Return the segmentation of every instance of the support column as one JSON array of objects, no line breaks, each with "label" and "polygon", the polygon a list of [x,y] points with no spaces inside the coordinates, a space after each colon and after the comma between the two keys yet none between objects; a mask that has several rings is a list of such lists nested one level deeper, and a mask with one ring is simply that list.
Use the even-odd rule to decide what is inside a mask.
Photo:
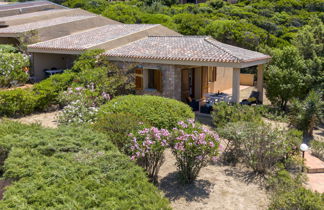
[{"label": "support column", "polygon": [[240,101],[240,69],[238,68],[233,68],[233,72],[232,89],[232,102],[237,103],[241,102]]},{"label": "support column", "polygon": [[263,102],[263,70],[264,66],[265,65],[261,64],[257,66],[257,89],[259,93],[259,100],[262,104]]}]

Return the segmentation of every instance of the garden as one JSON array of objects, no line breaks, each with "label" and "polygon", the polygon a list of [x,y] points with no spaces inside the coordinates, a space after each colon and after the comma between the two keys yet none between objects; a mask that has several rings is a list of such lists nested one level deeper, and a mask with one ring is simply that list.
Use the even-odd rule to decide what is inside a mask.
[{"label": "garden", "polygon": [[[320,123],[323,104],[316,91],[310,91],[305,99],[288,103],[289,111],[279,106],[247,106],[219,103],[214,106],[212,114],[213,127],[199,123],[189,106],[173,99],[145,95],[143,96],[133,95],[133,74],[132,69],[122,71],[101,56],[102,50],[91,50],[81,55],[75,62],[73,67],[62,74],[54,75],[28,88],[13,88],[13,84],[7,81],[7,89],[0,90],[0,114],[2,118],[0,123],[1,179],[2,192],[1,209],[18,208],[89,209],[93,208],[104,209],[108,208],[125,209],[157,209],[210,208],[215,205],[221,208],[234,208],[238,199],[245,203],[244,207],[264,209],[321,209],[324,201],[323,194],[313,192],[303,186],[305,175],[300,171],[304,166],[300,155],[299,146],[305,136],[312,136],[314,128]],[[45,112],[54,109],[59,111],[56,118],[58,128],[45,128],[38,124],[25,125],[15,121],[26,115]],[[268,120],[289,122],[290,126],[283,128],[270,124]],[[17,62],[16,72],[23,72],[28,63]],[[323,155],[323,151],[316,149],[318,156]],[[314,148],[321,148],[321,145],[314,144]],[[252,196],[250,190],[258,194]],[[24,55],[15,52],[19,57]]]},{"label": "garden", "polygon": [[[81,8],[124,23],[162,24],[185,35],[209,35],[222,42],[269,54],[273,58],[264,71],[265,91],[271,105],[246,106],[224,103],[216,103],[211,114],[212,125],[202,124],[187,104],[171,99],[146,95],[142,96],[134,95],[134,73],[132,68],[122,70],[101,56],[102,50],[90,50],[79,56],[71,69],[34,84],[29,76],[30,58],[25,51],[10,45],[0,45],[0,209],[251,209],[324,209],[324,195],[306,188],[305,166],[299,147],[303,141],[310,146],[312,155],[324,161],[323,129],[324,117],[323,88],[324,84],[323,57],[324,18],[322,0],[239,1],[235,5],[221,0],[212,0],[199,4],[177,4],[175,0],[114,1],[52,0],[71,8]],[[33,121],[36,115],[39,122],[24,124]],[[244,69],[253,73],[256,69]]]}]

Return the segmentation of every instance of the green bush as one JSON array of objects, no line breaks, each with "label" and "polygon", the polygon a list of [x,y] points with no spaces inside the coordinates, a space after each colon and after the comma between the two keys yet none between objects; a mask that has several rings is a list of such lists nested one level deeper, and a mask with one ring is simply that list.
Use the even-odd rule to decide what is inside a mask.
[{"label": "green bush", "polygon": [[0,116],[15,117],[16,117],[29,114],[33,112],[37,104],[38,97],[34,95],[32,91],[30,89],[26,89],[16,88],[18,89],[10,90],[0,91]]},{"label": "green bush", "polygon": [[144,128],[150,127],[150,125],[140,118],[131,114],[127,113],[109,113],[101,116],[92,127],[97,130],[106,134],[112,143],[113,142],[119,149],[119,150],[128,155],[130,155],[130,147],[131,143],[129,139],[128,134],[136,132]]},{"label": "green bush", "polygon": [[68,73],[58,74],[54,75],[34,85],[33,90],[34,94],[38,96],[37,106],[37,109],[42,110],[46,109],[49,105],[54,103],[58,103],[58,96],[60,92],[67,89],[69,85],[71,85],[72,82],[75,76],[75,73],[67,72]]},{"label": "green bush", "polygon": [[262,174],[269,173],[279,163],[285,163],[286,160],[299,153],[298,149],[299,145],[302,140],[301,136],[302,136],[301,132],[295,130],[287,131],[281,130],[277,128],[272,128],[270,124],[263,124],[252,122],[240,122],[236,123],[231,123],[222,129],[219,130],[219,134],[224,138],[228,140],[228,143],[225,149],[224,154],[225,160],[235,162],[241,161],[247,166],[251,168],[256,172]]},{"label": "green bush", "polygon": [[14,46],[10,45],[6,45],[0,44],[0,53],[16,53],[17,51],[17,50]]},{"label": "green bush", "polygon": [[183,103],[173,99],[166,98],[155,96],[143,95],[145,96],[131,95],[126,96],[121,96],[114,99],[109,102],[101,107],[98,114],[99,118],[110,113],[128,113],[145,120],[148,123],[158,128],[162,128],[171,129],[177,126],[177,122],[195,118],[194,115],[189,106]]},{"label": "green bush", "polygon": [[29,61],[29,57],[26,55],[19,53],[1,53],[0,51],[0,87],[8,87],[17,86],[23,84],[24,84],[28,81],[29,77],[28,71]]},{"label": "green bush", "polygon": [[127,209],[169,209],[168,201],[162,197],[156,187],[149,183],[142,169],[131,162],[129,158],[122,154],[107,140],[105,136],[84,128],[63,127],[58,129],[47,129],[34,125],[29,126],[11,122],[1,122],[0,127],[0,146],[1,150],[7,151],[8,156],[4,164],[4,179],[11,179],[16,180],[6,190],[0,204],[1,209]]},{"label": "green bush", "polygon": [[282,209],[286,210],[305,209],[319,210],[323,209],[324,203],[324,194],[322,194],[306,189],[302,186],[302,176],[298,175],[294,177],[287,171],[282,169],[277,172],[268,180],[268,184],[272,192],[271,202],[269,208],[269,209],[273,210]]},{"label": "green bush", "polygon": [[317,157],[323,161],[324,161],[324,142],[320,142],[320,141],[313,140],[311,143],[311,149],[312,155],[316,156]]},{"label": "green bush", "polygon": [[253,107],[245,105],[236,104],[232,104],[232,105],[225,102],[219,102],[221,103],[216,103],[213,107],[212,116],[214,125],[218,127],[223,127],[228,123],[232,123],[242,121],[252,122],[257,122],[261,121],[261,117],[260,113],[256,111]]}]

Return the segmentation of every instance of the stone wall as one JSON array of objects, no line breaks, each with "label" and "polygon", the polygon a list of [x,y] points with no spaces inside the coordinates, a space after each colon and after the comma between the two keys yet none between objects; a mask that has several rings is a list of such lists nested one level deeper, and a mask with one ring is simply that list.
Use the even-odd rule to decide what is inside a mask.
[{"label": "stone wall", "polygon": [[154,69],[161,70],[162,74],[162,92],[147,90],[137,91],[137,94],[142,94],[157,95],[165,97],[172,98],[177,100],[181,100],[181,69],[178,67],[174,65],[156,64],[138,64],[122,63],[118,62],[120,63],[115,63],[122,68],[128,68],[138,66],[145,69]]}]

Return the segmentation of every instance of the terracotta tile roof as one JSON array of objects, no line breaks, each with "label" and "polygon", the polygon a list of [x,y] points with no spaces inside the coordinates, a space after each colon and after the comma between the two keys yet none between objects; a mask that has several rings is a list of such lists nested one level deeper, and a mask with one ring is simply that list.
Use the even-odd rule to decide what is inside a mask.
[{"label": "terracotta tile roof", "polygon": [[50,10],[40,11],[36,12],[20,14],[19,15],[15,15],[4,17],[1,18],[1,21],[7,21],[19,19],[26,18],[35,17],[45,15],[56,13],[61,11],[65,11],[72,10],[74,9],[52,9]]},{"label": "terracotta tile roof", "polygon": [[151,36],[128,44],[105,52],[105,55],[112,57],[143,59],[173,60],[190,61],[216,62],[227,63],[238,63],[254,61],[267,59],[271,57],[264,54],[229,45],[219,42],[212,38],[207,36]]},{"label": "terracotta tile roof", "polygon": [[23,8],[34,7],[48,5],[53,5],[53,3],[52,2],[44,1],[30,1],[32,2],[16,3],[12,4],[8,4],[0,6],[0,11],[5,11],[10,10]]},{"label": "terracotta tile roof", "polygon": [[17,33],[21,33],[46,27],[51,26],[57,25],[65,23],[74,22],[74,21],[86,19],[91,17],[95,17],[95,15],[89,15],[85,16],[72,16],[62,17],[46,20],[29,23],[18,25],[10,26],[6,28],[0,28],[0,34]]},{"label": "terracotta tile roof", "polygon": [[108,25],[96,28],[70,35],[31,45],[28,46],[29,49],[64,50],[85,50],[115,39],[117,39],[138,32],[157,26],[152,24],[115,24],[111,25]]}]

